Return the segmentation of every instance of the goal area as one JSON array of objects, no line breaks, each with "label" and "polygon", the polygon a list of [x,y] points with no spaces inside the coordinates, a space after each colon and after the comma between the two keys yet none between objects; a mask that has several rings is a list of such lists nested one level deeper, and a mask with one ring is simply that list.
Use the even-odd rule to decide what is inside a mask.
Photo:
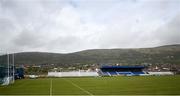
[{"label": "goal area", "polygon": [[12,54],[5,52],[7,53],[3,52],[0,52],[0,85],[8,85],[14,83],[14,74],[15,70],[14,67],[15,69],[14,62],[14,54]]}]

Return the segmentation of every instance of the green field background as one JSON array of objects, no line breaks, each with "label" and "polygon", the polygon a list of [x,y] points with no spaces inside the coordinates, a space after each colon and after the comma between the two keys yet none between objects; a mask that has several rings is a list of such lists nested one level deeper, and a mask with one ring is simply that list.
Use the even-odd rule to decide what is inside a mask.
[{"label": "green field background", "polygon": [[177,76],[134,76],[128,77],[124,76],[112,77],[93,77],[73,78],[48,78],[28,79],[17,80],[14,84],[6,86],[1,86],[0,89],[0,95],[180,95],[180,75],[175,75]]}]

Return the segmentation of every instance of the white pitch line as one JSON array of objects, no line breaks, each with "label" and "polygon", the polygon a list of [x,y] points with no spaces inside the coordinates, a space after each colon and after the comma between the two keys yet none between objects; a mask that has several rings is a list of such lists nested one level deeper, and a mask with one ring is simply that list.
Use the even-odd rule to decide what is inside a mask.
[{"label": "white pitch line", "polygon": [[78,88],[91,96],[95,96],[93,94],[86,90],[82,88],[76,84],[68,80],[64,79],[66,81],[70,83],[74,86]]},{"label": "white pitch line", "polygon": [[50,96],[52,96],[52,78],[50,81],[50,92],[49,90],[50,94],[49,92]]}]

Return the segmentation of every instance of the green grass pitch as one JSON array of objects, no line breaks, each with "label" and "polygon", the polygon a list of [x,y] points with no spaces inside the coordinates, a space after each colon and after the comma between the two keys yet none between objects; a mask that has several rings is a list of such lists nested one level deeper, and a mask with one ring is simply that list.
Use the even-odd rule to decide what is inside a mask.
[{"label": "green grass pitch", "polygon": [[0,89],[0,95],[52,95],[101,95],[151,95],[155,95],[153,94],[160,95],[172,95],[174,94],[179,95],[180,93],[180,76],[134,76],[128,77],[124,76],[120,76],[118,77],[93,77],[73,78],[49,78],[29,79],[17,80],[14,84],[7,86],[1,86]]}]

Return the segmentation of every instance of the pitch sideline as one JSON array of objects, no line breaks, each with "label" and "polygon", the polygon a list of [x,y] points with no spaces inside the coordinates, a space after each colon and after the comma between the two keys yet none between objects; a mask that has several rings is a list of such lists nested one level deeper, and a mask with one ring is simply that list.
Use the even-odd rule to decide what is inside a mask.
[{"label": "pitch sideline", "polygon": [[50,80],[50,90],[49,93],[50,91],[49,95],[52,96],[52,77]]},{"label": "pitch sideline", "polygon": [[64,79],[66,81],[70,83],[74,86],[78,88],[91,96],[95,96],[93,94],[86,90],[82,88],[76,84],[68,80]]}]

